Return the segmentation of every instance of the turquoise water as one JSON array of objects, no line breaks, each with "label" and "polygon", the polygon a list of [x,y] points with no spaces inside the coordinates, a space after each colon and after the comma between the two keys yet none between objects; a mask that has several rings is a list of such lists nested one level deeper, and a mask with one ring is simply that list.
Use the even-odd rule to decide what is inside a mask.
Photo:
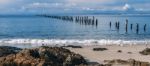
[{"label": "turquoise water", "polygon": [[[134,44],[149,43],[150,41],[150,20],[150,16],[131,15],[125,15],[123,16],[117,15],[89,15],[89,18],[93,19],[91,18],[94,16],[95,16],[96,19],[98,19],[98,24],[97,26],[89,25],[85,25],[78,23],[75,22],[75,19],[73,22],[69,21],[67,21],[51,18],[44,17],[32,16],[18,17],[20,16],[15,17],[11,16],[3,17],[1,15],[0,20],[0,42],[2,45],[5,44],[40,44],[40,45],[44,43],[47,44],[64,44],[68,43],[73,44],[88,44],[92,43],[106,44],[115,43],[113,44],[118,44],[122,43],[127,44],[129,43]],[[125,22],[127,18],[129,22],[128,25],[128,31],[126,34],[125,29]],[[115,22],[118,21],[120,22],[120,28],[118,31],[115,27]],[[137,35],[136,30],[136,26],[137,22],[139,25],[139,32]],[[147,25],[146,28],[146,32],[144,32],[144,27],[145,23]],[[133,24],[133,28],[131,31],[130,27],[130,24]],[[112,23],[112,27],[109,26],[110,20]]]}]

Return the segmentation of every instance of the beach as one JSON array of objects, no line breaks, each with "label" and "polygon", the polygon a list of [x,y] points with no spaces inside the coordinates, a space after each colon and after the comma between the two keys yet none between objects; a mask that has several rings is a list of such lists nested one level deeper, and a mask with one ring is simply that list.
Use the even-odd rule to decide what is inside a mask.
[{"label": "beach", "polygon": [[[77,53],[81,55],[87,59],[88,61],[93,62],[102,63],[106,63],[103,61],[108,60],[113,60],[118,59],[125,60],[134,59],[138,61],[149,62],[150,62],[150,58],[149,60],[150,55],[143,55],[139,53],[141,51],[148,47],[150,47],[150,45],[127,45],[122,46],[114,45],[103,45],[99,46],[83,46],[83,48],[67,48],[73,52]],[[109,50],[101,51],[93,51],[93,48],[106,48]],[[121,52],[118,52],[118,50],[121,50]]]},{"label": "beach", "polygon": [[50,65],[55,66],[53,65],[60,66],[149,66],[150,64],[150,59],[149,61],[150,53],[150,45],[140,44],[136,45],[100,45],[86,46],[72,45],[62,46],[54,45],[56,46],[48,45],[38,46],[27,48],[21,48],[9,46],[0,46],[0,65],[5,66],[5,65],[12,66],[22,66],[26,65],[30,66],[34,65],[39,66],[45,66]]}]

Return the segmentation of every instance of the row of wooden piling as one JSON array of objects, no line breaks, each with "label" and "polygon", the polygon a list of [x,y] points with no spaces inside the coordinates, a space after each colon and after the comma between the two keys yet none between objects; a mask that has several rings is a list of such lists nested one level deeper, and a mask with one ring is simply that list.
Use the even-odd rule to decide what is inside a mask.
[{"label": "row of wooden piling", "polygon": [[88,16],[55,16],[45,15],[41,15],[39,16],[46,17],[55,19],[59,19],[60,20],[73,22],[83,25],[89,25],[98,26],[98,19],[96,19],[93,15],[92,18]]},{"label": "row of wooden piling", "polygon": [[[128,26],[130,26],[130,29],[133,30],[133,25],[135,24],[131,24],[129,25],[128,23],[128,19],[126,19],[125,24],[125,32],[128,33],[128,31],[129,27]],[[120,28],[120,22],[118,21],[116,22],[115,23],[115,27],[117,30],[118,32]],[[136,27],[135,30],[138,35],[139,33],[139,25],[140,24],[136,23]],[[146,29],[147,25],[145,23],[143,27],[144,32],[146,32]],[[110,20],[109,26],[111,30],[112,27],[112,22]]]},{"label": "row of wooden piling", "polygon": [[98,18],[97,20],[94,16],[91,18],[88,16],[75,16],[75,22],[79,23],[83,25],[93,25],[98,26]]},{"label": "row of wooden piling", "polygon": [[71,21],[72,23],[73,19],[74,21],[73,16],[56,16],[46,15],[42,15],[42,16],[50,18],[62,20],[67,21]]}]

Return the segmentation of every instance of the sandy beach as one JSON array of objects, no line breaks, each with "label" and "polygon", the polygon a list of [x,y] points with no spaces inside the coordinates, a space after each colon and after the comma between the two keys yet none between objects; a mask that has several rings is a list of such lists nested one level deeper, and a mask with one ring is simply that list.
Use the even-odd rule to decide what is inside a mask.
[{"label": "sandy beach", "polygon": [[[144,45],[126,45],[122,46],[116,45],[109,45],[85,46],[77,46],[73,45],[61,46],[44,46],[32,48],[20,48],[8,46],[1,46],[0,49],[0,65],[5,66],[5,64],[9,66],[15,66],[18,64],[22,64],[17,66],[32,66],[32,64],[39,66],[46,66],[50,65],[55,66],[92,66],[149,66],[150,64],[150,48],[149,50],[150,45],[146,45],[142,44]],[[59,61],[61,62],[58,62]]]},{"label": "sandy beach", "polygon": [[[150,62],[150,55],[143,55],[139,53],[141,51],[148,47],[150,47],[150,45],[146,46],[147,45],[129,45],[121,46],[115,45],[111,45],[105,46],[107,45],[102,45],[100,46],[83,46],[83,48],[67,48],[69,49],[73,52],[80,54],[84,57],[90,62],[104,63],[104,60],[110,60],[119,59],[123,60],[134,59],[138,61],[149,62]],[[101,51],[93,51],[93,48],[106,48],[109,50]],[[118,52],[118,50],[120,50],[123,52]]]}]

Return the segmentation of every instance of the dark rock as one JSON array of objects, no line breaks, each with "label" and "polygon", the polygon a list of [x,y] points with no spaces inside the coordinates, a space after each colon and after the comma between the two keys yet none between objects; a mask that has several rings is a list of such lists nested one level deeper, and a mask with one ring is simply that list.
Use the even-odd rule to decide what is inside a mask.
[{"label": "dark rock", "polygon": [[117,63],[122,64],[127,64],[128,62],[124,60],[116,59],[114,60],[106,60],[103,62],[107,62],[109,64],[113,64]]},{"label": "dark rock", "polygon": [[22,50],[22,49],[14,47],[6,46],[0,46],[0,57],[10,55],[8,54],[13,54],[17,53]]},{"label": "dark rock", "polygon": [[109,50],[107,48],[93,48],[93,51],[102,51]]},{"label": "dark rock", "polygon": [[150,55],[150,48],[147,48],[142,51],[138,53],[141,53],[139,54],[146,55]]},{"label": "dark rock", "polygon": [[116,51],[120,53],[123,51],[121,50]]},{"label": "dark rock", "polygon": [[56,47],[51,47],[43,46],[39,48],[29,49],[24,49],[21,51],[15,54],[9,54],[9,55],[4,57],[0,57],[0,66],[71,66],[86,65],[87,63],[83,57],[81,55],[73,53],[74,52],[71,52],[67,49]]},{"label": "dark rock", "polygon": [[61,47],[66,47],[77,48],[82,48],[82,46],[78,46],[70,45],[66,45],[68,46],[63,46]]},{"label": "dark rock", "polygon": [[128,54],[132,54],[132,52],[127,52]]},{"label": "dark rock", "polygon": [[137,61],[133,59],[125,60],[115,59],[117,60],[106,60],[104,61],[108,63],[106,64],[109,64],[113,66],[114,65],[120,65],[121,66],[121,65],[125,66],[123,65],[128,66],[150,66],[150,63],[146,62]]}]

